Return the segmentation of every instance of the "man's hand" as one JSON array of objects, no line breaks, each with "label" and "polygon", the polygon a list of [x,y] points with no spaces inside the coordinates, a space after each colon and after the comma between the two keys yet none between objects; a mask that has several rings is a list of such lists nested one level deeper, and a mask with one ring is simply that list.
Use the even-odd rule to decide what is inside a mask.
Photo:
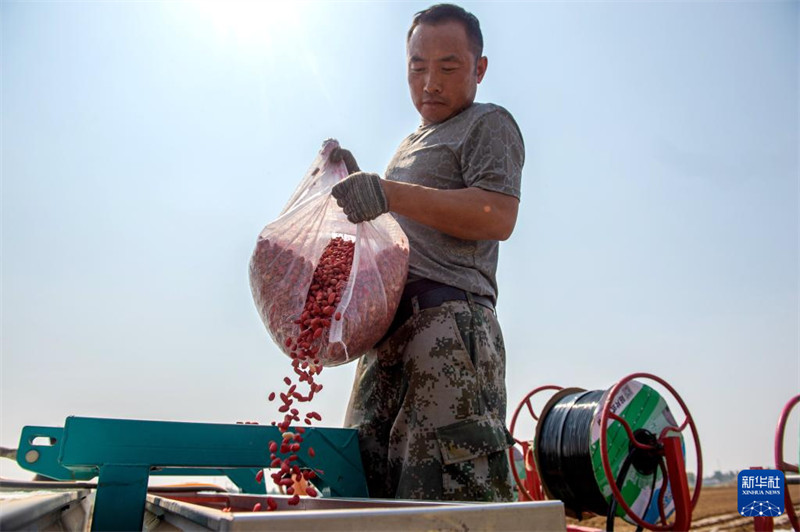
[{"label": "man's hand", "polygon": [[388,211],[388,202],[384,192],[381,178],[378,174],[362,172],[355,172],[334,186],[331,193],[351,223],[358,223],[371,220]]},{"label": "man's hand", "polygon": [[334,149],[329,156],[329,160],[335,163],[341,162],[343,160],[345,163],[348,174],[350,174],[361,171],[354,157],[350,151],[339,147]]}]

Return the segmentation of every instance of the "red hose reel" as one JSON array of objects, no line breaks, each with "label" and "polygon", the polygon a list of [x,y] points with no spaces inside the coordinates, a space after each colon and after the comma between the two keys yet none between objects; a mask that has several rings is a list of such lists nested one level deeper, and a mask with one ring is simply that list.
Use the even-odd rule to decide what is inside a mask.
[{"label": "red hose reel", "polygon": [[[634,373],[620,380],[604,396],[605,400],[598,406],[600,431],[599,450],[604,478],[611,490],[612,515],[616,504],[630,521],[644,528],[655,531],[688,530],[691,524],[691,514],[699,498],[702,475],[702,457],[698,435],[693,419],[681,397],[666,381],[654,375],[646,373]],[[622,426],[632,453],[639,450],[657,459],[662,479],[657,498],[658,523],[648,522],[635,512],[624,498],[615,477],[620,471],[614,471],[609,456],[608,429],[614,422]],[[525,396],[514,412],[511,420],[510,431],[516,443],[521,447],[525,472],[522,479],[514,457],[514,447],[509,450],[513,476],[517,484],[520,500],[544,500],[549,491],[542,481],[542,474],[537,459],[537,446],[542,442],[517,438],[515,431],[520,416],[525,410],[537,425],[537,439],[540,435],[539,426],[550,413],[554,400],[571,390],[563,390],[560,386],[549,385],[536,388]],[[682,423],[667,423],[659,433],[643,440],[639,430],[633,430],[628,421],[614,411],[626,399],[619,394],[635,379],[645,379],[657,382],[673,397],[683,411],[684,419]],[[685,469],[683,444],[681,436],[689,428],[696,453],[697,481],[691,496]],[[537,396],[548,391],[555,392],[538,416],[531,401]],[[672,496],[674,507],[674,519],[668,523],[665,499],[668,486]],[[577,483],[586,482],[586,478],[564,479]],[[653,483],[657,478],[653,472]]]},{"label": "red hose reel", "polygon": [[514,454],[515,447],[509,448],[509,459],[514,479],[517,484],[520,501],[545,500],[540,479],[537,472],[533,452],[533,440],[528,441],[520,440],[515,436],[516,423],[523,407],[527,407],[528,412],[533,420],[538,422],[539,418],[531,403],[531,399],[543,392],[550,390],[557,391],[563,388],[555,385],[546,385],[537,388],[528,393],[517,407],[512,417],[509,430],[517,445],[522,448],[525,472],[525,479],[520,478]]},{"label": "red hose reel", "polygon": [[[800,401],[800,394],[791,399],[784,407],[779,418],[778,424],[776,428],[774,446],[775,468],[786,473],[800,473],[799,464],[791,464],[784,461],[784,456],[783,447],[786,427],[790,414],[793,409]],[[792,526],[795,531],[800,531],[800,524],[789,492],[788,485],[786,485],[784,491],[785,510],[788,516]]]}]

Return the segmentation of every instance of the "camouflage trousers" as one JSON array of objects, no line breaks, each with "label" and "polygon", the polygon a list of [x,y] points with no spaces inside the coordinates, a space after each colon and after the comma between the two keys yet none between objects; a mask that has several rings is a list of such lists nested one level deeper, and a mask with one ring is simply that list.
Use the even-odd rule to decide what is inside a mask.
[{"label": "camouflage trousers", "polygon": [[493,311],[471,301],[446,301],[440,307],[416,311],[400,328],[360,359],[345,421],[345,426],[358,428],[363,463],[371,497],[413,499],[479,501],[512,501],[512,487],[506,449],[514,443],[506,428],[505,352],[501,330]]}]

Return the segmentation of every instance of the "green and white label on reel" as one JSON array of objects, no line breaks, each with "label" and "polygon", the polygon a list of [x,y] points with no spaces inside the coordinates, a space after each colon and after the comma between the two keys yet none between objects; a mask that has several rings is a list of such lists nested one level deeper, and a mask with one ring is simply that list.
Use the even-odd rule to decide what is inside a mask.
[{"label": "green and white label on reel", "polygon": [[[676,422],[666,403],[659,393],[648,386],[634,380],[627,383],[617,394],[610,406],[610,411],[626,421],[632,432],[642,429],[647,430],[657,438],[665,427],[676,427]],[[658,504],[663,478],[660,468],[656,467],[654,474],[644,474],[631,465],[620,490],[623,498],[632,511],[646,522],[655,524],[660,521]],[[607,390],[601,397],[592,421],[590,440],[590,454],[595,478],[600,491],[610,504],[613,499],[613,494],[602,465],[600,445],[601,424],[600,420],[605,402],[611,390]],[[622,423],[608,419],[607,443],[609,462],[616,480],[630,449],[631,441]],[[670,488],[667,485],[663,500],[665,519],[674,512],[674,503]],[[627,521],[634,523],[618,504],[616,513]],[[655,487],[653,491],[653,475],[656,475]],[[685,453],[682,435],[681,443]]]}]

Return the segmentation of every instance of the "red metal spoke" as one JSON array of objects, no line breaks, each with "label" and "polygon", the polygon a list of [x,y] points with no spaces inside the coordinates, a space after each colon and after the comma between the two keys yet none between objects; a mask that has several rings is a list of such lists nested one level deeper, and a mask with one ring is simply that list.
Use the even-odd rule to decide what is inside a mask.
[{"label": "red metal spoke", "polygon": [[609,412],[609,417],[618,422],[622,425],[626,432],[629,440],[635,447],[641,450],[657,450],[657,447],[639,442],[636,439],[632,430],[626,420],[615,414],[616,413]]},{"label": "red metal spoke", "polygon": [[673,432],[680,433],[684,431],[691,421],[693,425],[693,419],[692,421],[691,416],[687,415],[683,423],[677,427],[675,426],[668,426],[662,429],[659,435],[658,439],[660,440],[667,436],[667,432]]},{"label": "red metal spoke", "polygon": [[800,468],[798,468],[798,465],[792,464],[782,461],[775,467],[780,470],[785,472],[796,473],[800,473]]},{"label": "red metal spoke", "polygon": [[[546,390],[561,390],[562,387],[551,385],[546,385],[537,388],[528,393],[523,399],[514,411],[509,428],[512,438],[517,445],[521,446],[523,450],[523,458],[528,453],[532,451],[527,441],[518,439],[515,435],[516,424],[523,407],[527,407],[528,412],[534,421],[538,423],[539,419],[534,410],[531,399],[536,394]],[[508,451],[509,460],[511,465],[512,475],[520,492],[531,500],[538,500],[543,497],[534,497],[521,478],[514,459],[514,447],[512,446]],[[536,488],[534,486],[534,491],[539,492]],[[527,470],[526,472],[526,478],[528,478]],[[537,478],[534,471],[534,477]]]},{"label": "red metal spoke", "polygon": [[530,414],[532,418],[536,421],[538,421],[538,417],[535,413],[532,406],[530,399],[530,396],[526,398],[525,403],[528,408]]}]

